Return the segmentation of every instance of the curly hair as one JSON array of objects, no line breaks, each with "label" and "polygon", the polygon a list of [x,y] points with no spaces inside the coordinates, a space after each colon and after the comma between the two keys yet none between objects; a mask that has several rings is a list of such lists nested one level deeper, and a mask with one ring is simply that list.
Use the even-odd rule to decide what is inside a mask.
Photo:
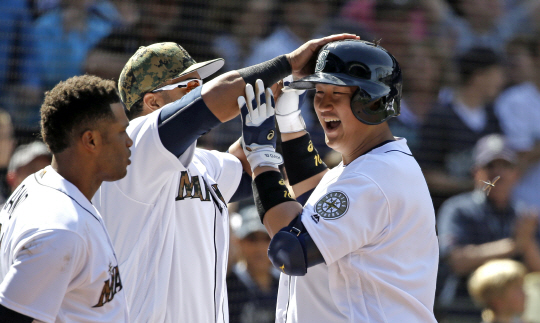
[{"label": "curly hair", "polygon": [[73,77],[59,83],[51,90],[46,92],[44,101],[41,107],[41,134],[44,141],[53,154],[61,152],[71,145],[75,138],[87,130],[96,128],[98,121],[107,120],[113,121],[115,117],[109,105],[121,102],[114,81],[106,80],[96,76],[84,75]]}]

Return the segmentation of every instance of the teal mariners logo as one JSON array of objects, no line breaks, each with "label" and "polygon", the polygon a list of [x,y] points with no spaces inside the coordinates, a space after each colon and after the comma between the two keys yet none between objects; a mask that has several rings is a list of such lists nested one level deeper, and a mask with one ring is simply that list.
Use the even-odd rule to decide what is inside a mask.
[{"label": "teal mariners logo", "polygon": [[315,72],[322,72],[326,64],[326,59],[328,55],[329,51],[328,50],[324,50],[319,53],[319,54],[316,65]]},{"label": "teal mariners logo", "polygon": [[322,217],[329,220],[337,219],[344,215],[347,212],[349,204],[348,197],[344,193],[339,191],[334,191],[336,192],[331,192],[322,197],[315,205],[315,211]]}]

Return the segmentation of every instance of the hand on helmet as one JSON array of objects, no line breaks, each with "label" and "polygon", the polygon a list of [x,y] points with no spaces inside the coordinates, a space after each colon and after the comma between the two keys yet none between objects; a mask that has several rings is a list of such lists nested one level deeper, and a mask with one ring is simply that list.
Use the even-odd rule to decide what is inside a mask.
[{"label": "hand on helmet", "polygon": [[283,163],[281,155],[275,152],[276,143],[274,115],[274,99],[271,89],[264,90],[264,83],[257,79],[255,93],[251,84],[247,84],[245,90],[245,96],[238,97],[238,105],[240,109],[242,121],[242,147],[252,170],[259,166],[269,166],[276,167]]},{"label": "hand on helmet", "polygon": [[282,80],[284,87],[282,90],[282,94],[278,99],[276,103],[275,114],[276,112],[276,119],[281,133],[290,133],[302,131],[306,129],[305,123],[301,114],[300,108],[305,98],[306,94],[306,90],[296,90],[288,87],[293,80],[292,75],[291,75]]}]

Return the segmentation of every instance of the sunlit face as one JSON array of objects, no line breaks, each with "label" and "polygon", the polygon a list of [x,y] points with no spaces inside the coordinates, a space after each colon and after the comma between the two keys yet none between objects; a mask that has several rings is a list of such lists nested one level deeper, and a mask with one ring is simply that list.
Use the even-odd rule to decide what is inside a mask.
[{"label": "sunlit face", "polygon": [[134,142],[129,137],[126,131],[129,123],[128,119],[125,114],[124,109],[121,103],[111,104],[111,110],[113,111],[115,119],[103,126],[102,135],[102,149],[100,158],[101,164],[101,174],[104,181],[113,181],[118,180],[126,176],[127,172],[127,167],[131,162],[129,158],[131,155],[130,148]]},{"label": "sunlit face", "polygon": [[[176,101],[180,99],[196,87],[189,86],[188,87],[176,88],[169,90],[161,91],[153,93],[158,101],[161,107],[172,102]],[[185,80],[192,79],[200,79],[200,75],[196,72],[191,73],[178,78],[170,80],[162,84],[162,86],[167,85],[175,84]]]},{"label": "sunlit face", "polygon": [[325,133],[325,140],[327,145],[331,148],[343,154],[349,153],[357,147],[358,139],[362,137],[361,133],[365,130],[366,125],[360,122],[354,115],[351,109],[351,99],[357,87],[346,87],[324,84],[316,84],[316,92],[314,100],[314,105],[316,113]]}]

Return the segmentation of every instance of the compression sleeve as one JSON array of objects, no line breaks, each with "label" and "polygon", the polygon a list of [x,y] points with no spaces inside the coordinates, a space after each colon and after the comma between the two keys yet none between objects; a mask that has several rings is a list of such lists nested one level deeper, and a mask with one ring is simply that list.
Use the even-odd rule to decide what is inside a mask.
[{"label": "compression sleeve", "polygon": [[160,139],[164,147],[177,157],[181,156],[192,143],[200,137],[221,123],[219,119],[211,112],[204,102],[201,95],[202,86],[199,86],[180,99],[164,106],[161,110],[158,120],[158,131]]},{"label": "compression sleeve", "polygon": [[30,323],[34,321],[34,319],[28,316],[26,316],[22,314],[0,305],[0,323]]},{"label": "compression sleeve", "polygon": [[252,177],[244,171],[241,178],[240,183],[236,191],[232,197],[230,201],[231,202],[236,202],[249,198],[253,196],[252,183]]}]

